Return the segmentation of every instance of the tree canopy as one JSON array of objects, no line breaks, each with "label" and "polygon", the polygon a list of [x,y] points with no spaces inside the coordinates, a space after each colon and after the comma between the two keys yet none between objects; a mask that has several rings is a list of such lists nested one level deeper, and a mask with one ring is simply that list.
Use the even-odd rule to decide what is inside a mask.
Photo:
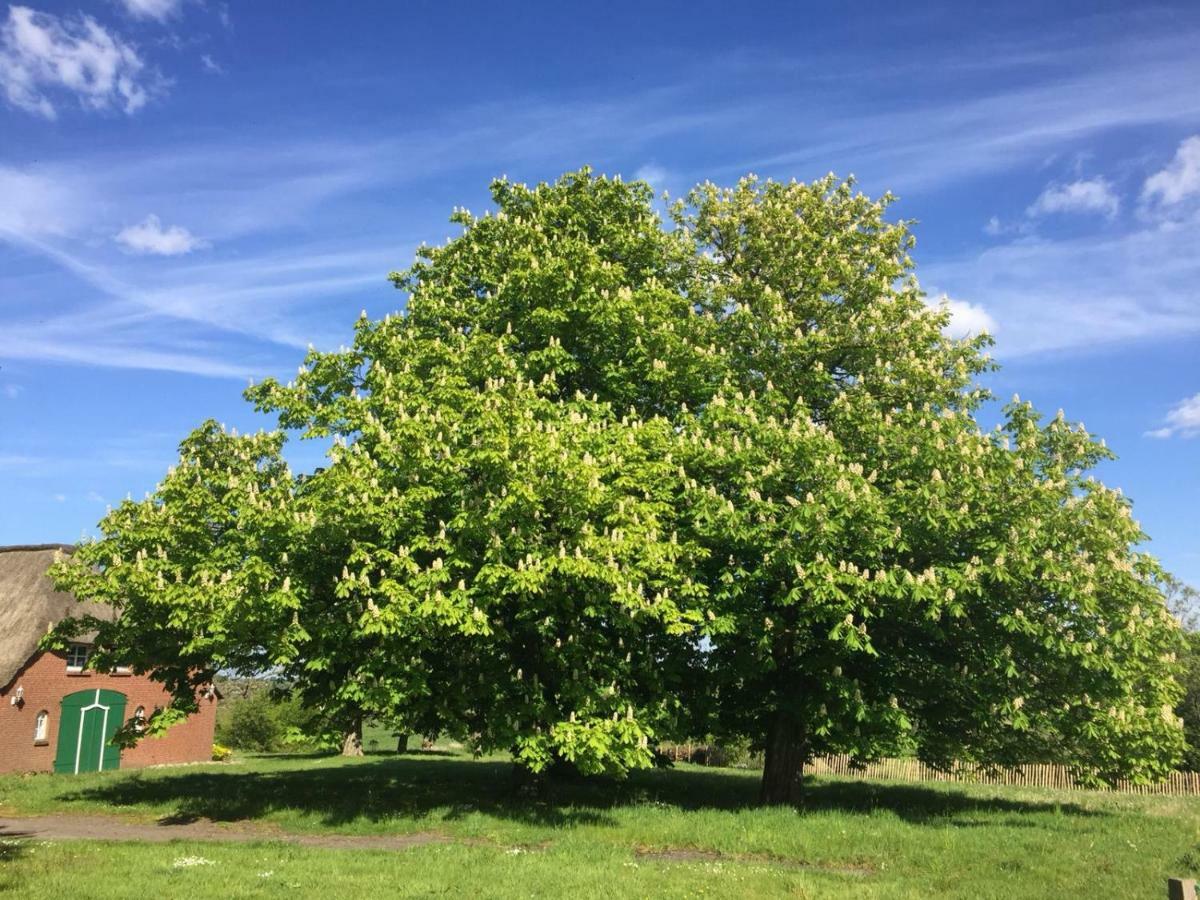
[{"label": "tree canopy", "polygon": [[[988,337],[948,338],[948,310],[927,305],[913,273],[909,224],[886,219],[890,198],[871,200],[832,176],[807,185],[745,179],[729,190],[703,184],[661,216],[649,187],[581,172],[535,187],[497,181],[492,212],[453,215],[462,233],[391,278],[407,296],[403,312],[376,322],[360,317],[350,349],[310,353],[292,383],[268,380],[247,391],[256,408],[277,417],[281,431],[237,438],[208,423],[182,444],[180,464],[144,502],[125,502],[101,522],[101,535],[56,568],[61,586],[120,607],[121,618],[100,630],[101,657],[158,669],[186,711],[190,686],[223,666],[284,670],[313,703],[461,734],[480,750],[504,748],[534,772],[565,759],[584,772],[620,773],[651,764],[653,741],[689,730],[749,738],[766,753],[762,800],[797,801],[803,764],[816,753],[845,752],[863,760],[908,751],[936,764],[1059,761],[1100,779],[1160,777],[1181,749],[1173,655],[1182,644],[1128,500],[1088,474],[1110,452],[1082,427],[1013,399],[990,429],[981,420],[995,414],[979,378],[991,368]],[[284,430],[333,443],[325,467],[293,477],[280,458]]]}]

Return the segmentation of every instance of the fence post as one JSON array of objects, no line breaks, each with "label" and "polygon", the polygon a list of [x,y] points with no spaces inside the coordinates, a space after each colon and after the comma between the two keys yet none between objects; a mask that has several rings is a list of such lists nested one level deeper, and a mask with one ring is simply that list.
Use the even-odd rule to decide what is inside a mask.
[{"label": "fence post", "polygon": [[1168,881],[1168,900],[1197,900],[1196,883],[1195,879],[1182,879],[1170,878]]}]

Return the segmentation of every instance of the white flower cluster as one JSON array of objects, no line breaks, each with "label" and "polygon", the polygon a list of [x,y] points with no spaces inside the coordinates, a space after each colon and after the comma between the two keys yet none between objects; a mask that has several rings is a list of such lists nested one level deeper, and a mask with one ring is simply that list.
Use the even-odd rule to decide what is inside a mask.
[{"label": "white flower cluster", "polygon": [[215,864],[213,860],[198,856],[177,857],[172,864],[172,868],[180,869],[181,868],[188,868]]}]

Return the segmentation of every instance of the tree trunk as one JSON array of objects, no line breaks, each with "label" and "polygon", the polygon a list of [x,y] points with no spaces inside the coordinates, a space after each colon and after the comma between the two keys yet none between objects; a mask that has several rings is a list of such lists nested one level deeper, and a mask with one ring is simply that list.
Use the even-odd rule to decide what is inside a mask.
[{"label": "tree trunk", "polygon": [[360,757],[364,755],[362,737],[362,714],[357,712],[344,733],[341,755],[351,757]]},{"label": "tree trunk", "polygon": [[396,750],[397,754],[406,754],[408,742],[410,737],[410,733],[401,733],[397,735],[397,746]]},{"label": "tree trunk", "polygon": [[800,805],[802,799],[803,769],[807,754],[802,725],[793,715],[779,710],[771,724],[766,742],[764,766],[759,795],[759,803],[765,805]]}]

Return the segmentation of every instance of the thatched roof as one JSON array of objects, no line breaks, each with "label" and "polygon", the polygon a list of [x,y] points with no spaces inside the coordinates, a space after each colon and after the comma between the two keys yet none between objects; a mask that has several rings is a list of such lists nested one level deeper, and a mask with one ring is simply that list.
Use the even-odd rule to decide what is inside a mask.
[{"label": "thatched roof", "polygon": [[39,641],[54,624],[66,618],[90,614],[104,619],[112,616],[111,607],[95,604],[80,604],[71,594],[56,591],[46,573],[58,552],[70,552],[73,548],[62,543],[0,547],[0,688],[7,687],[15,675],[37,650]]}]

